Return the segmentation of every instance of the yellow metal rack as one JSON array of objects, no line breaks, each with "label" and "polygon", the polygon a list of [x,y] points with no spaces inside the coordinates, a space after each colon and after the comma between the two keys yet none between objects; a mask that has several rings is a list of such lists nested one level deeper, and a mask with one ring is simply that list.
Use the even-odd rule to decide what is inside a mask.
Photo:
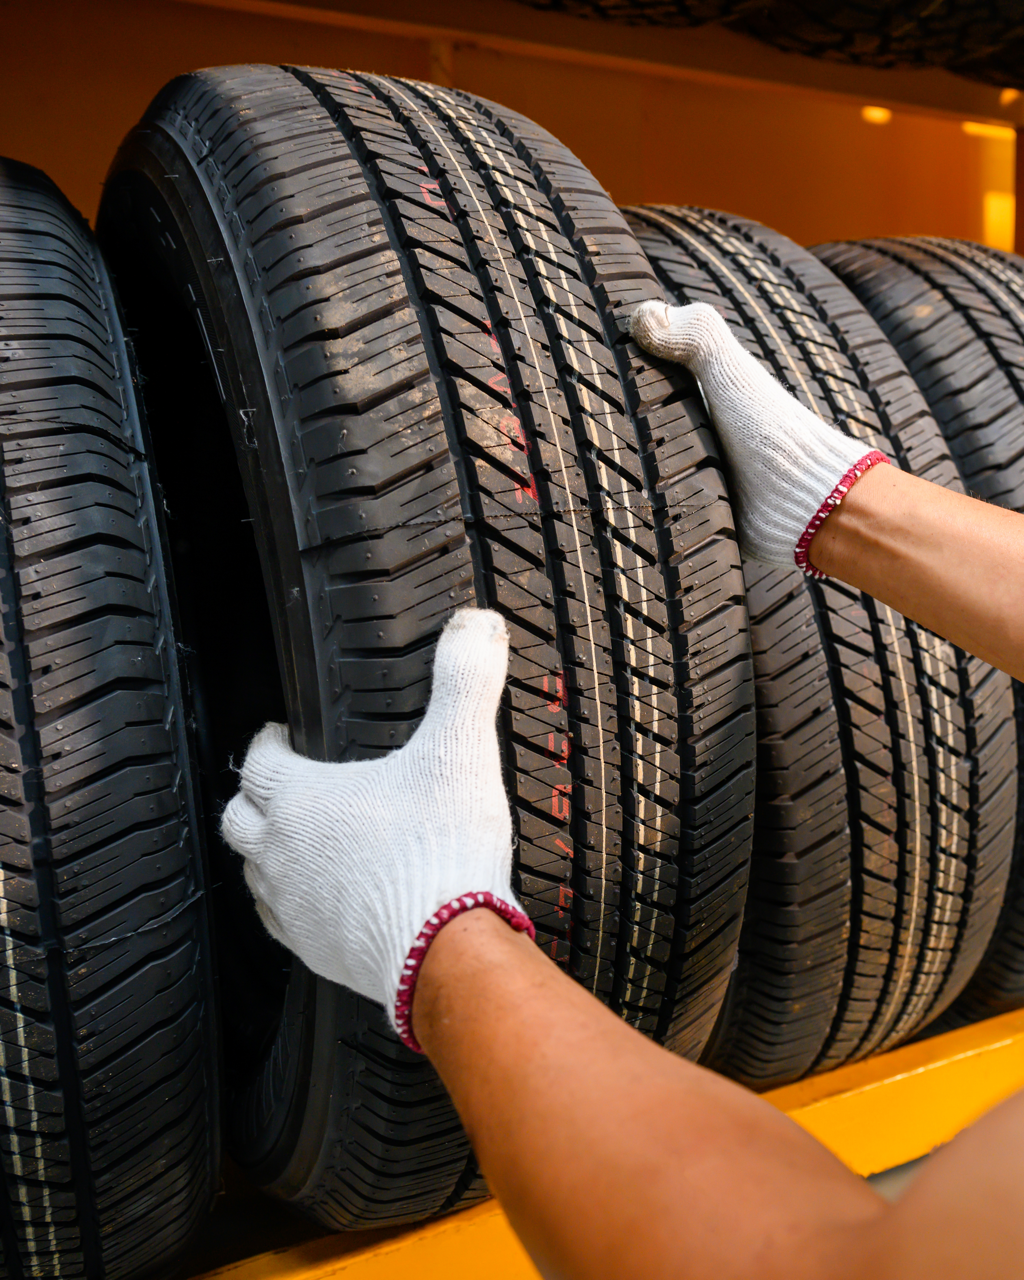
[{"label": "yellow metal rack", "polygon": [[[1024,1009],[953,1031],[765,1094],[765,1098],[826,1145],[854,1171],[865,1176],[898,1166],[932,1151],[1024,1085]],[[353,1251],[351,1237],[329,1236],[294,1247],[271,1251],[204,1274],[195,1280],[408,1280],[411,1275],[420,1280],[538,1280],[538,1275],[497,1203],[493,1201]]]}]

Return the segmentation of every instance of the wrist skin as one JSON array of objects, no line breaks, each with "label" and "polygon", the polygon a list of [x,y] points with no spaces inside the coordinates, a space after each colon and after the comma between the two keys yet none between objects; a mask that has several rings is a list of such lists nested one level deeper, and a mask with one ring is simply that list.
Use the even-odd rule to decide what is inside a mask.
[{"label": "wrist skin", "polygon": [[526,933],[518,932],[491,910],[475,909],[452,919],[433,939],[420,968],[412,1003],[412,1024],[414,1035],[433,1062],[443,1053],[443,1040],[451,1032],[456,1021],[461,1025],[472,1024],[496,966],[503,963],[537,962],[546,971],[549,963]]},{"label": "wrist skin", "polygon": [[1017,513],[935,485],[892,466],[878,466],[863,474],[819,528],[808,548],[810,562],[816,569],[867,594],[979,658],[1019,679],[1024,679],[1024,617],[1020,584],[1024,575],[1024,540],[1021,536],[1021,518]]}]

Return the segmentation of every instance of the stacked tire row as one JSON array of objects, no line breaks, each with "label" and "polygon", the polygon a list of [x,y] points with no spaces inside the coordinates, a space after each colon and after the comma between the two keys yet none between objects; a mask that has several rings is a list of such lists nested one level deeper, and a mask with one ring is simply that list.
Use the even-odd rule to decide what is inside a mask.
[{"label": "stacked tire row", "polygon": [[[1010,679],[864,595],[838,583],[805,580],[801,574],[746,566],[758,697],[758,801],[751,883],[737,968],[708,1057],[709,1063],[754,1085],[776,1083],[893,1046],[941,1014],[967,983],[992,937],[1009,870],[1017,819],[1017,762]],[[671,299],[709,302],[721,309],[744,342],[810,408],[920,477],[963,491],[946,442],[905,366],[864,308],[819,261],[784,237],[752,222],[699,210],[638,208],[627,214]]]},{"label": "stacked tire row", "polygon": [[[854,292],[879,323],[913,373],[949,445],[968,491],[990,502],[1024,513],[1024,264],[1020,257],[966,242],[932,239],[908,239],[822,246],[815,251]],[[939,1025],[949,1026],[1022,1006],[1024,994],[1024,771],[1018,771],[1018,822],[1010,881],[994,936],[971,981]],[[1018,757],[1024,760],[1024,688],[1014,682]]]},{"label": "stacked tire row", "polygon": [[[448,615],[466,602],[498,609],[508,621],[513,653],[499,727],[517,834],[516,885],[550,957],[631,1023],[676,1051],[761,1088],[880,1051],[922,1030],[1024,1003],[1024,864],[1018,755],[1024,719],[1008,678],[847,586],[740,561],[722,468],[698,388],[681,368],[649,362],[627,337],[624,320],[643,298],[711,302],[754,354],[816,412],[920,477],[1024,507],[1024,271],[1013,256],[937,241],[825,246],[817,258],[757,223],[693,208],[616,209],[582,164],[530,120],[463,93],[378,76],[296,68],[238,67],[196,73],[169,84],[122,147],[107,182],[98,229],[134,339],[129,348],[106,266],[77,217],[41,175],[13,165],[0,171],[0,853],[2,914],[0,1276],[143,1276],[188,1241],[216,1182],[221,1088],[228,1148],[254,1181],[336,1228],[405,1223],[464,1206],[487,1194],[467,1140],[432,1066],[397,1042],[378,1007],[309,973],[265,935],[215,823],[249,736],[267,719],[288,719],[297,748],[322,759],[353,760],[397,747],[413,732],[428,698],[433,645]],[[207,910],[216,928],[218,987],[213,986]],[[143,372],[148,426],[135,393],[134,359]]]}]

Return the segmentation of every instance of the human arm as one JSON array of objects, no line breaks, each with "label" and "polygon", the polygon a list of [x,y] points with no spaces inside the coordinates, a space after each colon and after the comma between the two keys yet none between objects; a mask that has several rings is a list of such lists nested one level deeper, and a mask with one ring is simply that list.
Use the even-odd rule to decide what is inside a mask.
[{"label": "human arm", "polygon": [[823,572],[861,590],[1017,679],[1024,680],[1024,516],[943,488],[892,467],[876,467],[862,477],[816,533],[809,547],[810,562]]},{"label": "human arm", "polygon": [[542,1274],[560,1280],[649,1280],[685,1276],[689,1279],[840,1280],[862,1274],[845,1266],[861,1232],[884,1212],[884,1202],[834,1157],[769,1104],[727,1079],[666,1052],[619,1019],[521,937],[474,912],[444,929],[424,961],[414,1005],[415,1031],[452,1095],[487,1179]]},{"label": "human arm", "polygon": [[[1019,1195],[1024,1103],[1012,1103],[931,1161],[919,1191],[891,1211],[860,1181],[761,1099],[651,1045],[578,988],[544,957],[484,912],[473,911],[440,929],[422,963],[412,1002],[413,1027],[455,1099],[488,1176],[544,1274],[575,1280],[621,1277],[785,1277],[843,1280],[973,1275],[997,1277],[1011,1273],[1021,1248]],[[818,422],[814,432],[816,485],[798,485],[795,501],[771,502],[768,541],[784,565],[833,485],[861,460],[848,442],[834,446],[831,429]],[[312,867],[304,859],[301,828],[291,833],[285,823],[277,833],[277,872],[264,865],[265,889],[289,862],[340,910],[359,898],[344,882],[352,873],[351,849],[339,848]],[[840,535],[831,555],[853,561],[843,572],[884,572],[867,562],[891,552],[853,538],[843,540],[842,503],[806,542],[812,568],[830,564],[816,539],[830,527]],[[303,812],[323,803],[327,814],[347,784],[346,766],[320,766],[316,788],[303,793]],[[701,380],[747,410],[741,378],[727,364],[717,380]],[[921,547],[907,558],[925,566],[918,595],[926,603],[942,564]],[[355,823],[356,862],[373,869],[374,842]],[[470,825],[449,832],[466,858],[477,845]],[[414,841],[408,861],[387,871],[396,881],[415,876],[418,856]],[[769,416],[792,413],[784,392],[772,383]],[[318,955],[304,952],[301,931],[278,934],[317,969]],[[403,831],[423,831],[420,813],[402,807]],[[333,965],[316,970],[353,984],[359,976]],[[807,452],[798,433],[792,451],[798,465]],[[473,766],[459,780],[474,786],[480,771]],[[746,541],[757,537],[756,521],[747,524]],[[728,419],[711,403],[722,432]],[[756,429],[759,415],[745,412],[745,421]]]},{"label": "human arm", "polygon": [[845,581],[1012,675],[1024,679],[1024,516],[957,494],[879,462],[882,456],[824,423],[787,392],[736,340],[719,314],[704,303],[672,308],[653,302],[642,304],[630,321],[635,338],[652,353],[686,364],[698,378],[731,470],[738,527],[748,556],[784,567],[797,566]]},{"label": "human arm", "polygon": [[[417,971],[412,1000],[412,1031],[433,1061],[457,1106],[490,1183],[544,1276],[559,1280],[886,1280],[1004,1277],[1024,1246],[1021,1206],[1024,1101],[953,1144],[930,1164],[924,1189],[893,1210],[816,1142],[754,1093],[661,1049],[616,1017],[491,911],[472,909],[438,930]],[[491,614],[482,626],[460,627],[470,645],[442,646],[431,732],[475,722],[468,756],[442,734],[430,753],[392,753],[423,778],[413,784],[405,770],[303,762],[276,731],[254,743],[242,771],[243,792],[225,814],[225,834],[246,857],[247,877],[272,928],[311,968],[394,1007],[400,981],[393,961],[419,932],[425,882],[436,899],[488,881],[503,895],[511,863],[511,825],[493,754],[497,749],[494,715],[507,660]],[[397,893],[418,907],[378,913],[372,904]],[[440,847],[421,833],[457,810]],[[462,803],[454,806],[444,784],[455,777]],[[421,874],[439,852],[446,871]]]},{"label": "human arm", "polygon": [[1018,1273],[1024,1249],[1024,1094],[1009,1100],[933,1157],[906,1195],[893,1206],[769,1103],[735,1083],[662,1050],[619,1019],[555,967],[540,951],[484,912],[472,912],[443,929],[424,961],[412,1012],[417,1033],[454,1099],[489,1183],[546,1280],[919,1280],[999,1280]]},{"label": "human arm", "polygon": [[[691,1064],[660,1054],[516,940],[503,937],[491,921],[468,919],[447,930],[425,962],[414,1017],[470,1132],[490,1182],[545,1274],[553,1276],[828,1277],[1001,1276],[1014,1273],[1024,1239],[1019,1228],[1024,1140],[1024,1097],[1013,1099],[934,1157],[909,1195],[891,1208],[798,1128],[755,1096]],[[676,336],[695,368],[732,465],[741,535],[753,556],[791,567],[808,526],[816,524],[804,546],[808,569],[836,575],[1012,673],[1020,674],[1024,652],[1024,518],[924,482],[887,465],[859,466],[871,451],[814,418],[716,326]],[[524,1056],[523,1039],[539,1048]]]}]

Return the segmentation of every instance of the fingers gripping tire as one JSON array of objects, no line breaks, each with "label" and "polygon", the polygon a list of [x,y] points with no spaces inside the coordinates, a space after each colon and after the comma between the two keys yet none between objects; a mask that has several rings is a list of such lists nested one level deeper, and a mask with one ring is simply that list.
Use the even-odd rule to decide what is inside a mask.
[{"label": "fingers gripping tire", "polygon": [[[991,936],[1009,866],[1015,761],[1009,679],[845,585],[747,565],[746,570],[757,683],[759,760],[755,857],[737,968],[706,1060],[756,1086],[781,1081],[892,1046],[935,1018],[963,988]],[[906,368],[862,306],[815,258],[779,234],[741,219],[694,209],[637,208],[626,212],[668,294],[681,302],[706,301],[720,308],[746,343],[810,408],[885,452],[907,470],[954,488],[962,487],[946,446]]]},{"label": "fingers gripping tire", "polygon": [[[814,250],[861,300],[893,342],[917,380],[946,439],[968,490],[991,502],[1024,513],[1024,309],[1024,262],[1018,256],[964,242],[924,238],[824,245]],[[1024,1005],[1024,774],[1018,768],[1016,794],[1005,795],[1015,833],[1012,870],[997,926],[984,956],[964,992],[942,1020],[942,1025],[956,1025]],[[1024,758],[1024,688],[1015,681],[1017,760]]]},{"label": "fingers gripping tire", "polygon": [[[721,474],[693,383],[677,372],[655,372],[620,330],[619,317],[655,288],[649,266],[618,213],[580,163],[530,121],[459,93],[371,76],[267,67],[214,70],[175,81],[157,100],[116,161],[104,199],[100,227],[138,317],[176,308],[171,345],[199,327],[213,379],[198,401],[222,398],[256,534],[295,747],[320,758],[359,758],[403,743],[425,706],[433,642],[453,608],[474,601],[502,611],[511,631],[510,677],[500,718],[507,782],[519,837],[516,884],[546,952],[637,1026],[695,1057],[711,1031],[733,958],[747,872],[752,804],[752,678],[741,572]],[[482,1190],[467,1143],[433,1069],[394,1040],[379,1009],[295,967],[269,1017],[233,1027],[232,1149],[256,1178],[337,1227],[411,1220],[464,1203]],[[222,629],[199,644],[201,663],[239,645],[214,583],[201,612],[222,611]],[[214,747],[211,778],[260,722],[257,704],[235,717],[236,739]],[[236,944],[242,896],[221,928],[229,950],[266,958],[271,944],[258,934]],[[245,708],[252,690],[226,665],[208,695]],[[186,539],[205,513],[184,514],[191,474],[167,485]],[[182,449],[178,416],[155,432],[169,476]],[[146,367],[151,387],[174,390],[165,347]],[[239,1011],[257,1008],[252,972],[236,971]]]},{"label": "fingers gripping tire", "polygon": [[0,1233],[4,1276],[109,1278],[148,1275],[182,1248],[210,1205],[218,1176],[216,1037],[198,821],[193,802],[168,590],[129,352],[106,270],[83,221],[42,173],[0,160],[0,940],[3,978]]}]

